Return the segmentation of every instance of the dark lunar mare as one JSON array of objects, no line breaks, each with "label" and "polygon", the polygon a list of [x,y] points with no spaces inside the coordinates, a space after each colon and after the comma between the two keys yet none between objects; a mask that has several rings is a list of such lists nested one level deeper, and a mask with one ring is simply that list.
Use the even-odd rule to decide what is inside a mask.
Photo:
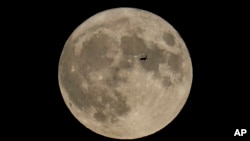
[{"label": "dark lunar mare", "polygon": [[[116,116],[122,116],[127,114],[131,109],[126,102],[126,97],[119,92],[114,89],[120,81],[125,83],[126,79],[118,75],[118,74],[121,69],[131,68],[133,65],[125,61],[121,61],[119,66],[110,68],[110,64],[114,61],[106,56],[106,54],[109,49],[111,40],[107,35],[103,34],[94,34],[89,40],[82,43],[83,47],[82,51],[78,58],[74,55],[71,44],[66,44],[64,52],[61,57],[65,59],[60,62],[64,64],[60,68],[63,73],[64,74],[60,76],[62,84],[68,93],[69,95],[69,99],[74,103],[76,107],[86,109],[92,107],[96,109],[96,113],[94,113],[94,118],[101,122],[107,122],[108,120],[113,123],[118,121]],[[105,68],[109,68],[113,75],[105,80],[104,80],[107,87],[101,87],[97,84],[91,81],[88,76],[94,71],[98,72]],[[89,86],[88,90],[83,89],[81,86],[82,80],[80,79],[86,79]],[[79,63],[77,70],[77,72],[71,72],[71,66],[76,64]],[[108,104],[111,109],[105,109]],[[77,62],[74,61],[77,60]]]},{"label": "dark lunar mare", "polygon": [[[129,56],[133,56],[135,55],[139,56],[138,60],[132,60],[135,61],[139,61],[139,63],[145,71],[150,72],[154,72],[154,76],[157,78],[162,79],[162,81],[163,85],[167,87],[172,85],[172,83],[169,77],[165,77],[161,78],[159,70],[159,64],[162,63],[168,63],[168,64],[171,68],[173,72],[183,74],[181,65],[183,60],[182,61],[182,57],[180,54],[176,54],[170,53],[163,49],[160,49],[155,43],[151,43],[151,47],[147,47],[145,41],[134,34],[131,36],[123,36],[121,39],[121,48],[123,53],[125,57],[129,58]],[[173,35],[169,33],[165,33],[163,37],[165,41],[169,44],[174,45],[175,43],[174,37]],[[142,57],[147,58],[145,59],[141,59]],[[130,58],[134,59],[131,57],[130,57]],[[180,76],[183,77],[183,75]]]},{"label": "dark lunar mare", "polygon": [[164,36],[162,37],[166,44],[170,46],[174,46],[176,42],[175,39],[174,35],[170,34],[172,33],[166,32],[162,35]]},{"label": "dark lunar mare", "polygon": [[[107,57],[106,55],[110,47],[110,43],[114,41],[108,35],[101,33],[94,34],[89,40],[82,43],[83,48],[77,59],[72,49],[71,44],[72,41],[68,41],[68,44],[66,44],[64,53],[61,55],[64,60],[60,61],[64,64],[61,66],[61,72],[65,72],[60,77],[65,88],[69,95],[69,99],[79,108],[87,109],[91,107],[96,108],[96,113],[94,113],[94,118],[101,122],[105,122],[109,121],[114,123],[118,121],[117,116],[127,115],[132,109],[126,104],[127,99],[119,92],[115,90],[119,83],[127,83],[127,78],[120,76],[119,72],[124,69],[129,71],[135,67],[133,61],[137,61],[146,72],[154,72],[156,78],[160,78],[159,69],[159,63],[168,63],[172,70],[177,73],[181,72],[182,57],[180,55],[176,55],[160,48],[155,44],[151,44],[151,48],[148,48],[144,40],[134,34],[131,36],[123,36],[121,39],[121,46],[123,57],[120,61],[118,66],[112,68],[110,65],[114,60]],[[106,87],[101,87],[96,83],[91,81],[88,76],[94,71],[98,73],[104,68],[109,68],[112,75],[103,80]],[[162,83],[166,88],[172,84],[169,77],[162,77]],[[84,90],[81,86],[82,80],[80,79],[85,79],[88,83],[89,87],[88,90]],[[71,66],[73,65],[79,66],[76,68],[77,73],[71,71]],[[134,55],[147,57],[145,60],[141,60],[140,57],[135,60]],[[171,40],[171,35],[165,35],[167,39],[169,43],[174,43]],[[105,109],[108,104],[111,109]],[[132,62],[127,62],[128,58],[132,60]]]}]

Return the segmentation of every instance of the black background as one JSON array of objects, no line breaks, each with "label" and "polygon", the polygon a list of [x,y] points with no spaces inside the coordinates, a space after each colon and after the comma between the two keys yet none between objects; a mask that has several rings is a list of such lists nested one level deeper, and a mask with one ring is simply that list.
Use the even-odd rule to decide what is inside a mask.
[{"label": "black background", "polygon": [[246,97],[249,93],[248,87],[249,81],[249,57],[248,53],[249,43],[249,33],[247,21],[249,15],[245,4],[228,3],[224,4],[212,3],[180,3],[157,2],[139,3],[124,1],[113,1],[103,3],[91,1],[87,3],[59,3],[55,4],[49,3],[17,3],[14,5],[20,5],[18,9],[12,8],[3,11],[4,15],[3,23],[7,25],[3,26],[3,38],[6,44],[3,48],[3,70],[7,72],[3,74],[3,81],[6,86],[7,97],[3,100],[4,105],[2,110],[7,113],[2,116],[7,118],[2,122],[7,123],[4,131],[9,131],[14,135],[8,137],[13,137],[17,136],[29,139],[48,139],[52,138],[56,139],[85,140],[95,140],[110,141],[115,139],[106,138],[91,131],[80,124],[73,116],[65,105],[61,95],[58,83],[58,68],[59,58],[65,42],[75,28],[87,19],[97,13],[111,8],[124,7],[133,7],[143,9],[159,15],[171,24],[179,33],[185,42],[189,50],[193,65],[193,82],[190,94],[186,104],[179,115],[166,127],[160,131],[152,135],[137,140],[149,141],[154,140],[162,141],[167,140],[216,138],[216,137],[240,139],[244,137],[233,137],[235,129],[247,128],[249,133],[245,137],[249,136],[250,131],[249,124],[249,98]]}]

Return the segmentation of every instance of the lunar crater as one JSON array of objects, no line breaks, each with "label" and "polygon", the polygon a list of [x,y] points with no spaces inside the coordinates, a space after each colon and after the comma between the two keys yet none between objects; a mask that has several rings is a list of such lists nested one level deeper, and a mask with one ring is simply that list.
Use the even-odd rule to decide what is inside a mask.
[{"label": "lunar crater", "polygon": [[167,60],[168,64],[172,70],[173,72],[180,73],[182,72],[182,63],[183,61],[182,56],[181,54],[177,54],[171,53],[172,54],[168,54],[168,56]]},{"label": "lunar crater", "polygon": [[166,44],[172,47],[174,46],[176,42],[175,39],[174,35],[169,32],[164,32],[163,37],[162,37]]}]

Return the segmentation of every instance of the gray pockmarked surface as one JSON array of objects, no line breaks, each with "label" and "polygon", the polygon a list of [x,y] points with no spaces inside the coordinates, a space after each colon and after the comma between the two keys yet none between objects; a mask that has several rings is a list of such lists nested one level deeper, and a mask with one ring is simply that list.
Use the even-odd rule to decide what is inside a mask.
[{"label": "gray pockmarked surface", "polygon": [[166,21],[154,14],[143,10],[132,8],[115,8],[98,13],[88,19],[75,29],[68,39],[64,46],[60,59],[58,71],[59,85],[64,100],[67,106],[76,119],[85,126],[91,130],[101,135],[112,138],[123,139],[132,139],[139,138],[150,135],[160,130],[169,124],[178,114],[184,106],[190,92],[193,76],[191,59],[187,48],[183,40],[175,29]]}]

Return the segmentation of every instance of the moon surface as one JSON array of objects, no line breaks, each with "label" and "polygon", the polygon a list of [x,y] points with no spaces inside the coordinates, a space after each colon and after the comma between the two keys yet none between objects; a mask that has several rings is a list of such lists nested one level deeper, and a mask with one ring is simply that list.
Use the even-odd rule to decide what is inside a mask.
[{"label": "moon surface", "polygon": [[79,122],[92,131],[106,137],[118,139],[134,139],[144,137],[152,134],[162,129],[170,123],[179,113],[185,104],[189,95],[192,83],[193,76],[191,59],[187,48],[183,40],[176,30],[167,21],[155,14],[141,9],[133,8],[115,8],[100,12],[89,18],[76,28],[66,41],[60,57],[58,73],[59,84],[62,96],[67,106],[73,115]]}]

